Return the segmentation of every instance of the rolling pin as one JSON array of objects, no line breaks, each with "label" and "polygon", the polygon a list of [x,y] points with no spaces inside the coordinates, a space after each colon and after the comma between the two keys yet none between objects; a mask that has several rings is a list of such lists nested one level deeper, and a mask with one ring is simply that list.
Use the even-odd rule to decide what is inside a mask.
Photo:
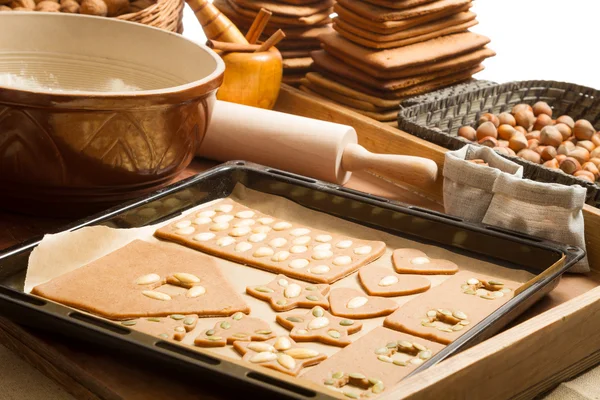
[{"label": "rolling pin", "polygon": [[417,186],[426,185],[434,182],[437,176],[437,165],[434,161],[420,157],[402,155],[374,154],[359,145],[356,131],[349,126],[221,101],[217,101],[205,136],[197,152],[199,156],[218,161],[244,160],[330,182],[342,185],[346,183],[353,171],[369,170],[383,172],[409,184]]}]

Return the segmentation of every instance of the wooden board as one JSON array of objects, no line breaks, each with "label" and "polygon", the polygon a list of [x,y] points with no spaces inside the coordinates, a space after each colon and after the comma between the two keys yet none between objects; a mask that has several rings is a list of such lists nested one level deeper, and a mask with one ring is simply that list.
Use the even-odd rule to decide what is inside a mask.
[{"label": "wooden board", "polygon": [[[414,399],[463,397],[471,398],[469,389],[475,387],[488,397],[498,399],[510,396],[529,398],[574,375],[600,358],[600,339],[596,334],[600,324],[595,316],[600,306],[600,245],[600,212],[586,208],[586,223],[588,246],[596,248],[591,251],[593,272],[587,275],[566,276],[552,293],[521,317],[517,324],[499,335],[438,365],[406,381],[392,397],[406,397]],[[177,398],[183,396],[190,398],[222,398],[212,393],[208,393],[195,384],[178,379],[164,371],[151,369],[117,353],[86,346],[71,339],[23,328],[7,320],[0,319],[0,342],[15,351],[78,398],[129,399]],[[324,104],[292,88],[283,86],[276,110],[352,125],[357,129],[360,144],[375,152],[428,156],[442,168],[445,149],[332,104]],[[354,174],[349,187],[403,202],[441,211],[441,182],[426,188],[413,188],[394,181],[394,176],[385,176],[387,181],[374,179],[367,174]],[[36,219],[0,214],[1,225],[8,234],[0,237],[0,247],[5,247],[47,230],[54,231],[68,221]],[[186,172],[187,176],[214,164],[204,162],[194,162]],[[485,385],[473,385],[473,382],[485,382]],[[520,354],[528,354],[524,361]],[[553,364],[546,367],[546,359]],[[498,374],[497,378],[489,379],[493,374]]]}]

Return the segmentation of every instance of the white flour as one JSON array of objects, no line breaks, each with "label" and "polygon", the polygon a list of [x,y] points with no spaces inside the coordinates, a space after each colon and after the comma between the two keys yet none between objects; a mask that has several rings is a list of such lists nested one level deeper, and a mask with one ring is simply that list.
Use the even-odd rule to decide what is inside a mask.
[{"label": "white flour", "polygon": [[[32,77],[31,77],[9,73],[0,73],[0,87],[5,87],[28,90],[38,90],[60,92],[79,92],[82,90],[69,90],[61,89],[60,86],[52,74],[49,77],[56,83],[51,86],[42,84]],[[110,78],[102,87],[102,89],[90,89],[85,91],[108,92],[124,92],[138,91],[143,90],[136,86],[127,84],[122,80],[117,78]]]}]

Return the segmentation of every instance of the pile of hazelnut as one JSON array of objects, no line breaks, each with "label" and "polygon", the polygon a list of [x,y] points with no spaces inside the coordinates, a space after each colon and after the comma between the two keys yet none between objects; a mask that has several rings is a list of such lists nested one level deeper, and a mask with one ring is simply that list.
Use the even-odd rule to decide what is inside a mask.
[{"label": "pile of hazelnut", "polygon": [[100,16],[116,17],[125,14],[137,12],[145,9],[156,3],[154,0],[136,0],[131,2],[128,0],[0,0],[0,12],[5,11],[30,11],[53,12],[75,13]]},{"label": "pile of hazelnut", "polygon": [[539,101],[532,106],[525,104],[519,104],[514,106],[510,112],[504,112],[497,115],[489,113],[482,114],[477,123],[476,129],[471,126],[462,126],[458,131],[458,135],[468,140],[492,148],[502,154],[520,157],[534,163],[541,164],[549,168],[561,170],[566,173],[590,182],[594,182],[599,179],[600,157],[600,136],[589,121],[582,119],[575,121],[569,116],[563,115],[553,120],[551,107],[547,103]]}]

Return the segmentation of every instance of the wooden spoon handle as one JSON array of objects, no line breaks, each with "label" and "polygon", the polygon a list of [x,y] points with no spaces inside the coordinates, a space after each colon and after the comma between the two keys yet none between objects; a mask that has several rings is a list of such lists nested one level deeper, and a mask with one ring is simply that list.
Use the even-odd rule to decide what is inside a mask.
[{"label": "wooden spoon handle", "polygon": [[344,170],[349,171],[371,170],[375,172],[380,172],[384,175],[393,176],[402,181],[415,186],[426,186],[436,181],[438,171],[437,164],[433,161],[426,158],[413,156],[371,153],[359,144],[348,144],[345,148],[342,157],[341,163]]}]

